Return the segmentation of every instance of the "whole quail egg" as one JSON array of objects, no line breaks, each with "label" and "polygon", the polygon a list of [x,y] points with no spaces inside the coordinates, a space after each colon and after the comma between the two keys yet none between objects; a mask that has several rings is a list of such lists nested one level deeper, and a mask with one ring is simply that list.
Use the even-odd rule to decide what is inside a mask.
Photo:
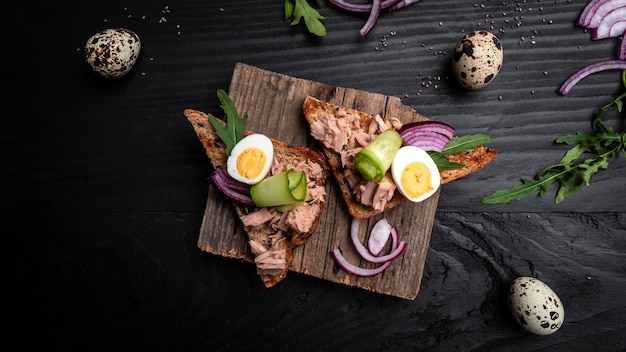
[{"label": "whole quail egg", "polygon": [[440,185],[440,173],[435,163],[425,150],[415,146],[402,146],[396,153],[392,161],[391,170],[392,177],[399,191],[408,199],[413,202],[420,202],[430,197],[436,192]]},{"label": "whole quail egg", "polygon": [[461,86],[469,90],[477,90],[483,88],[493,81],[502,66],[503,60],[503,49],[500,40],[493,34],[485,30],[477,30],[467,34],[457,43],[452,62],[452,70],[455,78]]},{"label": "whole quail egg", "polygon": [[270,138],[262,134],[251,134],[241,139],[232,149],[231,153],[227,160],[227,170],[230,176],[236,180],[251,185],[255,184],[263,180],[270,170],[274,154],[274,149]]},{"label": "whole quail egg", "polygon": [[511,282],[508,298],[508,304],[515,319],[525,330],[538,335],[548,335],[556,332],[562,325],[564,321],[564,308],[557,294],[545,283],[535,278],[529,277],[520,277]]},{"label": "whole quail egg", "polygon": [[85,59],[94,72],[105,78],[118,78],[128,73],[136,62],[140,52],[141,44],[139,36],[133,31],[123,28],[114,28],[110,29],[106,29],[91,36],[86,42],[84,50]]}]

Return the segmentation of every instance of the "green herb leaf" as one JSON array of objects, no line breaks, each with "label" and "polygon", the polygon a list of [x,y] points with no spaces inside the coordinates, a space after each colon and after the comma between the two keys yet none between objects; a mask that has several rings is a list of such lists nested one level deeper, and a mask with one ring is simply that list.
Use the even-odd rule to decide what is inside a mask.
[{"label": "green herb leaf", "polygon": [[287,20],[293,16],[294,10],[294,3],[291,1],[293,0],[285,0],[284,4],[285,20]]},{"label": "green herb leaf", "polygon": [[[626,132],[615,133],[612,128],[604,125],[601,120],[604,113],[609,110],[615,110],[622,112],[623,102],[626,98],[626,93],[623,93],[612,102],[600,108],[592,123],[593,132],[588,134],[578,132],[572,135],[567,135],[557,138],[556,142],[574,146],[567,151],[558,164],[546,167],[536,175],[534,179],[523,178],[521,185],[515,186],[507,190],[500,190],[482,199],[482,204],[494,204],[503,203],[513,200],[519,200],[532,193],[538,191],[540,196],[544,196],[553,184],[557,184],[558,190],[555,197],[555,203],[560,203],[584,187],[589,185],[594,175],[598,172],[608,168],[608,160],[619,155],[619,153],[626,153]],[[626,89],[626,69],[622,74],[622,82]],[[579,160],[584,156],[588,155],[587,159]]]},{"label": "green herb leaf", "polygon": [[[321,20],[325,18],[309,3],[309,0],[285,0],[285,19],[287,20],[293,17],[291,24],[292,26],[299,24],[301,19],[303,19],[308,31],[313,34],[321,37],[326,35],[326,29]],[[319,0],[315,1],[317,8],[321,7]]]},{"label": "green herb leaf", "polygon": [[544,175],[543,177],[535,179],[523,178],[522,180],[522,184],[514,187],[508,190],[503,190],[497,191],[491,195],[482,199],[482,204],[493,204],[504,203],[513,200],[519,200],[537,190],[549,185],[552,181],[553,175]]},{"label": "green herb leaf", "polygon": [[438,153],[434,154],[431,154],[431,157],[439,170],[440,171],[463,168],[466,164],[460,163],[452,162],[448,160],[442,155]]},{"label": "green herb leaf", "polygon": [[450,140],[450,141],[439,154],[443,155],[447,155],[456,153],[472,149],[483,144],[494,142],[491,136],[484,134],[475,134],[473,135],[467,135],[457,138]]},{"label": "green herb leaf", "polygon": [[209,114],[209,120],[211,124],[215,129],[217,134],[226,145],[226,155],[229,156],[235,144],[242,139],[246,126],[248,116],[245,113],[243,117],[240,117],[233,102],[224,90],[221,89],[216,92],[221,103],[221,107],[226,115],[227,120],[225,127],[217,118],[211,114]]},{"label": "green herb leaf", "polygon": [[476,134],[474,135],[466,135],[449,141],[442,151],[438,152],[429,152],[430,155],[440,171],[446,170],[463,168],[465,165],[461,163],[451,162],[444,158],[447,155],[470,150],[480,145],[493,142],[493,138],[485,134]]}]

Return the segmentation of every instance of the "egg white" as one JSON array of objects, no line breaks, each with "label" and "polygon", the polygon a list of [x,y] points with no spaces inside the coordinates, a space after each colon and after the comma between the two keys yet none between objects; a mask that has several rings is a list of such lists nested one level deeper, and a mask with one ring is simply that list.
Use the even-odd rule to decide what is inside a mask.
[{"label": "egg white", "polygon": [[[439,171],[434,161],[426,151],[418,147],[412,146],[402,146],[395,155],[391,167],[391,172],[393,180],[401,194],[413,202],[420,202],[430,197],[438,190],[441,181]],[[401,182],[402,172],[411,162],[420,162],[425,164],[431,175],[431,185],[433,189],[420,196],[412,198],[406,192]]]},{"label": "egg white", "polygon": [[[237,181],[252,185],[257,183],[264,179],[269,172],[274,156],[274,149],[270,138],[262,134],[251,134],[241,139],[233,148],[230,155],[227,160],[227,171],[230,176]],[[237,164],[237,160],[240,154],[250,148],[255,148],[261,150],[265,155],[266,159],[259,175],[253,178],[249,178],[243,175],[238,171]]]}]

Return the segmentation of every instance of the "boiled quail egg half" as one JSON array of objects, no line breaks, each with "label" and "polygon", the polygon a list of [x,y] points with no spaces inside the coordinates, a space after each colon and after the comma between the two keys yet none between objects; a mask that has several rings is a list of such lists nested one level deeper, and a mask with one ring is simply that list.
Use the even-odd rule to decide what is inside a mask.
[{"label": "boiled quail egg half", "polygon": [[269,137],[262,134],[251,134],[241,139],[233,148],[227,160],[227,170],[229,175],[236,180],[251,185],[258,183],[266,177],[270,170],[274,155],[274,150],[272,142]]},{"label": "boiled quail egg half", "polygon": [[440,173],[434,161],[426,151],[418,147],[412,146],[403,146],[395,154],[391,167],[391,173],[398,190],[408,199],[413,202],[420,202],[432,196],[438,189],[440,185]]}]

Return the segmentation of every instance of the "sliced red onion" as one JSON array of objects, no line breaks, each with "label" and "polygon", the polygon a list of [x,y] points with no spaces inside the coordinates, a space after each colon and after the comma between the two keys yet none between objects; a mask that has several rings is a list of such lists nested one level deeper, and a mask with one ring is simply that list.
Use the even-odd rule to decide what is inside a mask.
[{"label": "sliced red onion", "polygon": [[400,241],[397,247],[388,254],[383,256],[373,256],[361,242],[360,242],[358,234],[360,223],[359,219],[353,218],[351,225],[351,229],[350,233],[353,244],[355,248],[361,257],[366,260],[373,263],[381,263],[393,260],[397,257],[403,252],[407,245],[406,241]]},{"label": "sliced red onion", "polygon": [[624,31],[626,28],[626,5],[613,9],[602,18],[597,26],[592,28],[591,33],[591,38],[594,40],[604,39],[609,38],[616,37],[624,33]]},{"label": "sliced red onion", "polygon": [[620,60],[626,60],[626,30],[624,30],[624,34],[622,34],[622,38],[620,41],[619,47],[619,51],[617,55],[618,56]]},{"label": "sliced red onion", "polygon": [[410,131],[425,131],[436,132],[452,138],[455,131],[454,127],[442,122],[430,120],[426,121],[411,122],[404,124],[399,130],[400,134],[404,133],[408,133]]},{"label": "sliced red onion", "polygon": [[417,147],[424,150],[424,151],[431,152],[441,152],[445,147],[445,145],[435,145],[426,141],[419,141],[415,142],[412,142],[404,144],[406,146],[412,146]]},{"label": "sliced red onion", "polygon": [[399,130],[399,132],[403,140],[403,144],[419,147],[427,151],[441,151],[447,144],[454,135],[455,129],[451,126],[445,123],[436,121],[429,120],[404,124]]},{"label": "sliced red onion", "polygon": [[228,173],[225,168],[218,168],[209,176],[209,182],[214,186],[229,200],[239,205],[253,207],[256,206],[250,195],[250,186],[233,179]]},{"label": "sliced red onion", "polygon": [[582,12],[579,18],[578,25],[582,26],[586,26],[586,23],[589,23],[590,13],[593,9],[594,12],[596,7],[601,3],[607,0],[591,0],[585,7]]},{"label": "sliced red onion", "polygon": [[395,11],[415,3],[419,2],[421,0],[401,0],[402,1],[398,1],[396,4],[389,8],[389,11]]},{"label": "sliced red onion", "polygon": [[370,253],[376,256],[380,255],[386,245],[391,234],[392,227],[386,219],[387,218],[381,218],[373,227],[370,233],[368,240],[368,249]]},{"label": "sliced red onion", "polygon": [[[380,266],[376,268],[370,269],[360,267],[352,264],[347,261],[339,249],[333,249],[330,253],[335,260],[338,265],[347,273],[359,276],[366,277],[373,276],[382,273],[392,262],[391,260],[384,263]],[[392,251],[398,248],[399,235],[397,229],[398,228],[393,227],[391,232],[392,244]]]},{"label": "sliced red onion", "polygon": [[372,5],[372,9],[365,24],[364,25],[360,30],[360,34],[364,37],[369,33],[374,26],[377,21],[381,11],[381,0],[373,0]]},{"label": "sliced red onion", "polygon": [[[371,13],[373,6],[372,4],[356,4],[343,0],[327,0],[332,4],[339,8],[352,13]],[[385,10],[391,7],[401,0],[383,0],[381,3],[381,10]]]},{"label": "sliced red onion", "polygon": [[360,30],[360,34],[364,37],[371,31],[377,21],[380,14],[383,10],[395,11],[412,4],[420,1],[418,0],[372,0],[372,4],[357,4],[344,0],[327,0],[333,5],[341,9],[351,13],[369,13],[368,19],[364,25]]},{"label": "sliced red onion", "polygon": [[450,139],[446,136],[433,132],[425,133],[413,134],[409,136],[402,136],[403,140],[403,145],[408,146],[414,146],[418,147],[427,151],[435,151],[439,152],[446,146]]},{"label": "sliced red onion", "polygon": [[347,261],[339,249],[334,249],[330,252],[333,257],[338,265],[347,273],[359,276],[366,277],[373,276],[382,273],[391,263],[391,261],[386,262],[377,268],[371,269],[362,268],[352,264]]},{"label": "sliced red onion", "polygon": [[602,71],[614,69],[626,70],[626,61],[622,60],[606,60],[608,61],[603,61],[589,65],[582,69],[577,72],[568,78],[560,88],[559,91],[564,95],[568,94],[571,89],[581,80],[591,74]]},{"label": "sliced red onion", "polygon": [[617,37],[626,33],[626,0],[591,0],[584,9],[579,18],[578,25],[591,29],[591,38],[594,40]]},{"label": "sliced red onion", "polygon": [[603,17],[604,17],[613,9],[626,5],[626,0],[604,0],[606,1],[601,1],[596,4],[597,6],[592,7],[587,15],[585,19],[584,26],[590,28],[596,28],[600,23]]}]

